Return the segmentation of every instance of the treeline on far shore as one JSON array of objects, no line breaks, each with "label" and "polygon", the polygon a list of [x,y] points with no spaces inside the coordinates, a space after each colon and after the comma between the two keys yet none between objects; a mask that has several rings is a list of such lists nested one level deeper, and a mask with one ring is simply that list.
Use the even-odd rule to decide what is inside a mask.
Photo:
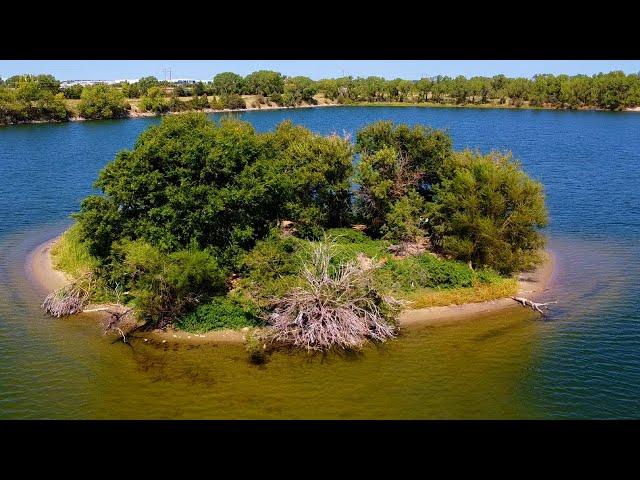
[{"label": "treeline on far shore", "polygon": [[640,73],[626,74],[620,71],[591,75],[537,75],[532,78],[511,78],[501,75],[490,77],[439,76],[410,80],[397,79],[389,80],[375,76],[364,78],[347,77],[317,80],[302,76],[290,77],[274,71],[260,70],[243,77],[233,72],[219,73],[208,82],[183,83],[162,81],[152,76],[142,78],[133,83],[83,85],[77,84],[65,86],[51,75],[16,75],[4,80],[0,77],[0,124],[24,123],[42,121],[66,121],[73,117],[92,119],[125,117],[133,111],[163,113],[190,110],[259,108],[264,105],[288,107],[317,104],[320,98],[326,103],[349,104],[390,102],[453,105],[500,105],[512,107],[537,107],[548,108],[621,110],[640,106]]}]

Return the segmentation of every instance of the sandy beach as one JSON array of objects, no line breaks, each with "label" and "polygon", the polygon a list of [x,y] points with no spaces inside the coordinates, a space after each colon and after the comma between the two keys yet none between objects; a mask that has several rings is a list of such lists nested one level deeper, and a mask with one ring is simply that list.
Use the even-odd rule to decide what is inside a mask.
[{"label": "sandy beach", "polygon": [[[409,309],[402,312],[399,319],[400,327],[409,327],[419,325],[437,325],[479,318],[490,312],[513,308],[525,308],[510,298],[502,298],[491,301],[417,309]],[[25,268],[34,286],[45,294],[63,286],[68,280],[65,274],[53,268],[50,251],[52,246],[59,236],[40,245],[28,256]],[[217,343],[236,343],[245,341],[246,331],[223,330],[197,334],[171,329],[166,331],[158,330],[136,333],[135,337],[154,343],[183,343],[194,344]],[[534,271],[521,273],[518,278],[518,296],[535,299],[546,291],[553,273],[554,257],[552,252],[546,250],[544,263]],[[106,312],[84,312],[83,314],[99,320],[105,318]],[[100,307],[99,305],[88,305],[88,310]]]},{"label": "sandy beach", "polygon": [[[400,314],[399,321],[401,326],[422,325],[431,325],[444,324],[479,317],[490,312],[512,308],[526,308],[508,297],[484,302],[417,309],[407,309]],[[534,271],[521,273],[518,277],[518,289],[517,296],[532,300],[536,300],[546,291],[554,269],[554,257],[552,252],[546,250],[544,262]]]}]

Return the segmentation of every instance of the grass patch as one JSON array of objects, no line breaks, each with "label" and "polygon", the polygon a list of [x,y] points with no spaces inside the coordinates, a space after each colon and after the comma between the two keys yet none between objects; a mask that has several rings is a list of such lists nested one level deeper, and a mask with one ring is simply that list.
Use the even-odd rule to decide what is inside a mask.
[{"label": "grass patch", "polygon": [[98,265],[98,260],[89,253],[88,246],[82,240],[78,225],[74,223],[51,248],[51,255],[54,268],[64,272],[75,278],[76,278],[93,271]]},{"label": "grass patch", "polygon": [[391,257],[387,249],[391,242],[383,240],[376,240],[371,238],[359,231],[349,228],[337,228],[327,230],[327,237],[331,238],[335,242],[336,248],[334,262],[342,262],[355,260],[358,254],[362,253],[371,258],[380,259],[384,257]]},{"label": "grass patch", "polygon": [[397,292],[410,292],[422,288],[458,288],[473,287],[475,278],[474,273],[466,264],[450,260],[442,260],[428,253],[401,259],[390,259],[380,268],[375,271],[376,284],[382,289]]},{"label": "grass patch", "polygon": [[410,309],[424,308],[482,302],[512,296],[516,294],[518,287],[518,283],[516,278],[501,279],[492,283],[479,283],[473,287],[448,289],[433,289],[425,288],[417,289],[411,292],[406,292],[399,295],[400,299],[411,301]]},{"label": "grass patch", "polygon": [[233,298],[227,297],[214,297],[208,303],[201,305],[193,312],[184,317],[176,323],[176,327],[187,332],[194,333],[204,333],[209,331],[225,329],[239,329],[245,327],[254,327],[263,325],[255,309],[252,305],[240,302]]}]

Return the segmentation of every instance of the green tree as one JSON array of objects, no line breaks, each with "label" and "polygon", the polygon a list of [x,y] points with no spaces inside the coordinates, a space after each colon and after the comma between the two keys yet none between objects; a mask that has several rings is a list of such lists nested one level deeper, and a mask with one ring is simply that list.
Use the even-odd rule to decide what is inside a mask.
[{"label": "green tree", "polygon": [[526,99],[529,95],[531,91],[531,80],[524,78],[516,78],[508,80],[505,86],[505,90],[507,95],[512,101],[514,105],[519,106],[521,105],[522,101]]},{"label": "green tree", "polygon": [[218,109],[229,109],[233,110],[244,109],[246,108],[246,103],[244,99],[240,95],[236,94],[223,94],[219,99],[217,105]]},{"label": "green tree", "polygon": [[41,95],[39,99],[35,103],[35,107],[40,117],[44,120],[49,120],[62,121],[67,120],[71,113],[67,109],[63,93],[53,94],[47,91],[46,93]]},{"label": "green tree", "polygon": [[157,113],[164,113],[170,110],[170,105],[165,97],[165,93],[163,87],[155,86],[148,89],[147,93],[141,97],[139,106],[145,111],[149,111]]},{"label": "green tree", "polygon": [[630,89],[630,83],[623,71],[615,71],[605,74],[599,74],[594,77],[593,82],[594,96],[594,101],[598,107],[613,110],[618,109],[626,105],[627,101],[627,95]]},{"label": "green tree", "polygon": [[121,91],[114,87],[103,84],[96,84],[98,85],[88,86],[83,89],[80,102],[78,108],[81,116],[90,119],[98,119],[119,118],[127,115],[127,111],[129,107]]},{"label": "green tree", "polygon": [[212,86],[213,93],[216,95],[235,94],[239,95],[243,93],[244,85],[244,78],[237,74],[232,72],[225,72],[217,74],[213,79]]},{"label": "green tree", "polygon": [[427,129],[421,126],[410,127],[406,125],[395,126],[390,122],[378,122],[362,128],[357,134],[356,145],[357,151],[361,153],[356,178],[359,187],[356,198],[356,205],[359,217],[367,224],[369,231],[372,235],[384,235],[389,239],[404,240],[416,236],[422,225],[425,202],[430,198],[433,185],[439,181],[441,166],[451,152],[451,140],[443,131]]},{"label": "green tree", "polygon": [[592,79],[585,75],[576,75],[578,76],[569,77],[562,81],[560,89],[560,102],[568,104],[572,108],[593,104],[593,92]]},{"label": "green tree", "polygon": [[137,87],[139,94],[139,96],[146,95],[149,89],[154,87],[158,87],[160,83],[155,76],[146,76],[148,77],[143,77],[138,80],[135,84]]},{"label": "green tree", "polygon": [[62,92],[65,98],[70,99],[80,99],[82,94],[83,86],[79,84],[74,84],[63,89]]},{"label": "green tree", "polygon": [[138,83],[131,83],[124,81],[121,87],[123,95],[127,98],[139,98],[141,95],[141,91]]},{"label": "green tree", "polygon": [[105,195],[88,197],[82,204],[77,217],[92,253],[107,263],[114,243],[124,238],[145,240],[166,253],[194,245],[198,248],[215,248],[221,259],[229,260],[261,238],[282,219],[294,220],[302,231],[312,234],[322,228],[338,225],[349,214],[350,180],[352,169],[352,146],[347,140],[336,137],[320,137],[303,128],[284,123],[271,133],[257,134],[250,124],[229,118],[215,124],[203,114],[187,113],[179,116],[164,117],[160,125],[152,127],[141,135],[132,151],[123,151],[100,173],[96,185]]},{"label": "green tree", "polygon": [[417,91],[418,95],[418,101],[423,102],[427,102],[433,86],[433,81],[428,78],[423,78],[416,82],[415,87]]},{"label": "green tree", "polygon": [[505,274],[532,267],[538,260],[538,251],[544,244],[544,238],[538,230],[548,224],[542,185],[528,177],[510,155],[494,153],[485,156],[469,151],[452,154],[442,166],[442,179],[434,188],[433,201],[430,205],[429,225],[433,244],[445,253],[465,262],[470,261],[476,266],[487,266]]},{"label": "green tree", "polygon": [[283,105],[288,106],[295,106],[304,102],[314,104],[316,103],[314,96],[318,91],[318,87],[314,81],[307,77],[301,76],[296,77],[289,77],[285,80],[284,91],[282,98]]},{"label": "green tree", "polygon": [[247,94],[256,95],[271,96],[275,94],[282,94],[284,91],[284,77],[278,72],[265,70],[262,70],[251,73],[245,77],[244,82]]}]

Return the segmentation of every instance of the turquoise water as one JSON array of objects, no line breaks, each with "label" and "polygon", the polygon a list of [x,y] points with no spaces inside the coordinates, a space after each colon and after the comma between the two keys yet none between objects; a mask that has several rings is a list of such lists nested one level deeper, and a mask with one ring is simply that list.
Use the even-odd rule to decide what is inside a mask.
[{"label": "turquoise water", "polygon": [[560,302],[545,321],[521,309],[444,327],[420,328],[380,348],[370,348],[358,357],[307,358],[299,355],[275,354],[263,368],[248,364],[241,346],[168,347],[112,344],[93,320],[81,317],[62,320],[47,319],[37,308],[43,294],[31,285],[24,268],[26,255],[38,244],[63,230],[100,170],[120,149],[131,148],[140,132],[160,120],[156,118],[0,127],[0,418],[640,418],[640,315],[636,304],[640,294],[640,114],[630,113],[382,107],[334,107],[321,109],[279,110],[236,114],[263,132],[286,118],[323,134],[351,132],[372,121],[384,119],[448,129],[457,148],[511,150],[530,175],[544,182],[551,220],[547,233],[558,264],[547,297]]}]

